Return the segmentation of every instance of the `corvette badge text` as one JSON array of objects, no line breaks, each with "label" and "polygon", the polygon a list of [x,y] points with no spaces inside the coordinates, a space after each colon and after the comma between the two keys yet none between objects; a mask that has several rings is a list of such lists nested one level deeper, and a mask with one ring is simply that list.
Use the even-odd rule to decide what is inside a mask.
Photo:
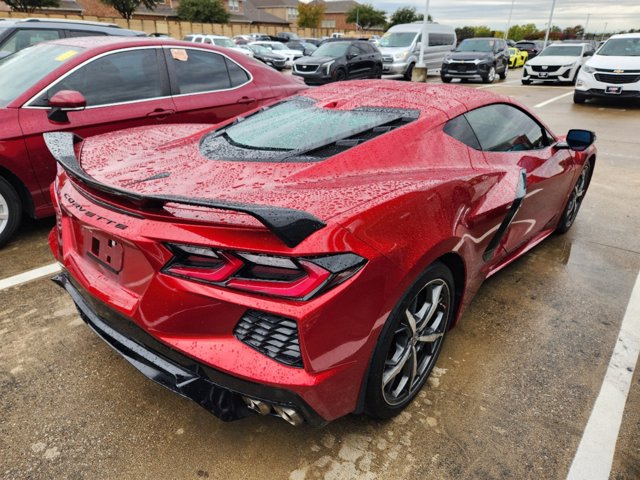
[{"label": "corvette badge text", "polygon": [[128,228],[128,226],[109,219],[89,210],[80,204],[71,197],[68,193],[64,193],[64,197],[67,201],[71,207],[73,207],[80,212],[85,214],[85,216],[97,219],[99,221],[104,221],[107,225],[111,225],[119,229],[124,230]]}]

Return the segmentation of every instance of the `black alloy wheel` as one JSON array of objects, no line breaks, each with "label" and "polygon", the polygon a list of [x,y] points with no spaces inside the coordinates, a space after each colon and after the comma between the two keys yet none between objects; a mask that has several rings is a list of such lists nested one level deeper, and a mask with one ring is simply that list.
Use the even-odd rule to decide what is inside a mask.
[{"label": "black alloy wheel", "polygon": [[577,216],[578,212],[586,194],[592,172],[592,165],[590,161],[587,161],[584,166],[579,177],[570,194],[566,206],[556,230],[559,233],[566,233],[572,226]]},{"label": "black alloy wheel", "polygon": [[398,414],[407,406],[420,391],[434,367],[442,347],[445,335],[451,322],[454,308],[454,281],[450,270],[443,263],[437,262],[427,268],[417,281],[411,286],[389,318],[380,336],[370,367],[365,400],[365,412],[371,416],[378,418],[389,418]]},{"label": "black alloy wheel", "polygon": [[336,82],[346,80],[347,76],[345,71],[341,68],[339,68],[334,72],[333,77],[333,81]]},{"label": "black alloy wheel", "polygon": [[17,193],[11,184],[0,176],[0,248],[6,244],[18,228],[22,219],[22,204]]}]

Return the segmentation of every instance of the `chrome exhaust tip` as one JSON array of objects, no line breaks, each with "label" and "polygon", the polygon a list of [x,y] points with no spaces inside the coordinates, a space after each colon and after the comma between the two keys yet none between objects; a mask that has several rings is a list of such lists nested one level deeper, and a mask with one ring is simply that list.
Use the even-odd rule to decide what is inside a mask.
[{"label": "chrome exhaust tip", "polygon": [[301,425],[304,421],[303,417],[294,409],[289,407],[274,406],[273,408],[275,412],[275,414],[283,419],[293,426],[297,426]]},{"label": "chrome exhaust tip", "polygon": [[247,407],[261,415],[267,415],[271,413],[272,407],[268,403],[248,397],[242,397]]}]

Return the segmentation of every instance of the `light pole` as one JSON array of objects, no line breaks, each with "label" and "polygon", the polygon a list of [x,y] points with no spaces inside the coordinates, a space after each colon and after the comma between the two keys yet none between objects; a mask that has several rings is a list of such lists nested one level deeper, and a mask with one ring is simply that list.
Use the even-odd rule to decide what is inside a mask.
[{"label": "light pole", "polygon": [[416,67],[421,68],[426,68],[424,61],[424,55],[427,39],[427,30],[428,18],[430,6],[430,0],[426,0],[425,12],[423,22],[423,26],[422,30],[421,39],[419,58]]},{"label": "light pole", "polygon": [[504,38],[506,40],[508,39],[508,35],[510,28],[512,17],[513,10],[514,8],[515,0],[512,0],[512,2],[508,19],[507,26],[505,31]]},{"label": "light pole", "polygon": [[590,16],[590,14],[588,14],[587,17],[584,29],[583,28],[583,32],[582,39],[585,39],[586,37],[587,30],[589,22]]},{"label": "light pole", "polygon": [[412,81],[417,82],[426,82],[427,76],[427,68],[424,62],[424,54],[428,39],[427,30],[428,18],[429,14],[430,0],[426,0],[426,3],[422,29],[421,38],[419,57],[418,61],[413,70],[412,75]]},{"label": "light pole", "polygon": [[604,38],[606,31],[608,23],[609,22],[605,22],[605,23],[602,35],[601,36],[600,40],[601,42]]},{"label": "light pole", "polygon": [[543,46],[543,51],[545,47],[546,48],[548,41],[550,31],[552,23],[552,20],[556,2],[556,0],[553,0],[551,9],[548,23],[546,31],[545,38]]}]

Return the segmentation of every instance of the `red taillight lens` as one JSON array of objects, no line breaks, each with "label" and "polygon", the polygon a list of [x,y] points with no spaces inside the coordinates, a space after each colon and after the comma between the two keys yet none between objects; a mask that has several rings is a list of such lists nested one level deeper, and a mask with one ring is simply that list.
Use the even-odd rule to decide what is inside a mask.
[{"label": "red taillight lens", "polygon": [[367,262],[363,258],[351,253],[309,258],[284,257],[250,253],[221,251],[204,247],[172,244],[168,246],[175,256],[163,270],[164,273],[180,277],[243,291],[297,300],[308,300],[320,292],[339,285],[355,274]]}]

